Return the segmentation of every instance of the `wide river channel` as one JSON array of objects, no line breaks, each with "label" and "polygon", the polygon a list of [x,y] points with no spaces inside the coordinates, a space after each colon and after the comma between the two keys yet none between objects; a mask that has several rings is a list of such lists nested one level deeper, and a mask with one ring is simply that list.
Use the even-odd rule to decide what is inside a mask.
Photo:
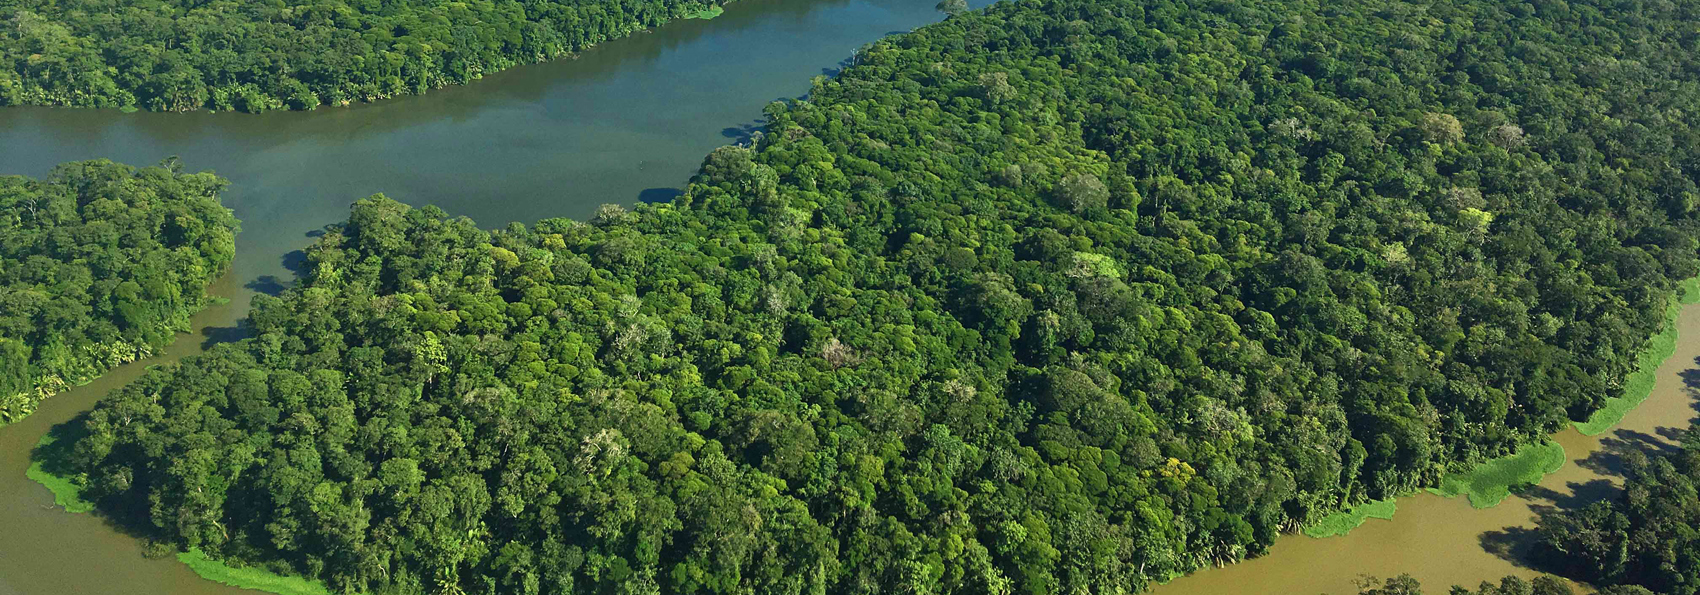
[{"label": "wide river channel", "polygon": [[[92,383],[49,399],[31,418],[0,430],[0,595],[190,595],[246,592],[201,580],[176,561],[145,559],[139,541],[117,532],[93,515],[71,515],[53,507],[49,491],[25,478],[30,448],[52,427],[88,409],[98,398],[156,365],[194,354],[212,342],[236,338],[252,295],[281,290],[293,279],[290,266],[315,230],[344,219],[351,201],[378,192],[414,205],[432,204],[490,227],[554,217],[584,218],[599,204],[668,199],[690,178],[708,151],[746,136],[769,101],[803,95],[812,76],[831,73],[860,46],[889,33],[905,31],[938,19],[932,0],[740,0],[717,19],[674,23],[590,49],[576,58],[513,69],[464,86],[352,108],[264,114],[170,114],[28,108],[0,108],[0,174],[45,175],[56,163],[99,157],[144,166],[174,155],[190,171],[211,170],[233,181],[223,200],[244,222],[233,272],[210,291],[231,301],[196,316],[194,333],[183,336],[160,357],[120,368]],[[1668,448],[1675,431],[1695,416],[1688,378],[1700,377],[1700,305],[1683,310],[1677,354],[1661,368],[1654,395],[1610,433],[1592,439],[1569,431],[1558,436],[1573,461],[1540,486],[1489,510],[1473,510],[1465,500],[1422,496],[1402,500],[1394,521],[1372,521],[1347,536],[1321,540],[1288,535],[1263,558],[1186,577],[1154,589],[1160,595],[1353,593],[1357,576],[1412,573],[1434,591],[1509,574],[1534,575],[1522,562],[1535,515],[1613,495],[1622,450]]]}]

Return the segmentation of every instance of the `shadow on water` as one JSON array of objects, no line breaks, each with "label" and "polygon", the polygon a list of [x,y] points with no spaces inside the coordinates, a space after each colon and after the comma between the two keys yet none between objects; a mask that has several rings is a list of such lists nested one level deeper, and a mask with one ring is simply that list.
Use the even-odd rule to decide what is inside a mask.
[{"label": "shadow on water", "polygon": [[[1687,427],[1660,425],[1648,432],[1621,427],[1600,438],[1596,449],[1575,464],[1597,476],[1589,481],[1568,481],[1562,491],[1539,485],[1531,486],[1518,494],[1530,502],[1532,526],[1509,527],[1482,533],[1479,538],[1483,549],[1521,568],[1560,576],[1573,575],[1562,561],[1555,560],[1541,543],[1540,526],[1549,522],[1555,516],[1582,509],[1591,504],[1618,498],[1622,492],[1621,483],[1630,468],[1638,465],[1646,458],[1671,455],[1679,451]],[[1693,399],[1700,390],[1700,358],[1695,358],[1695,366],[1678,373],[1691,411],[1700,413],[1700,400]],[[1689,425],[1696,423],[1700,418],[1690,418]]]},{"label": "shadow on water", "polygon": [[[297,279],[303,278],[307,272],[308,261],[307,256],[304,250],[297,249],[286,253],[282,256],[281,261],[285,269],[294,274]],[[323,230],[316,230],[305,235],[309,238],[315,238],[323,235]]]},{"label": "shadow on water", "polygon": [[1533,508],[1549,507],[1555,509],[1577,509],[1593,502],[1616,496],[1620,488],[1611,480],[1600,478],[1581,482],[1567,482],[1564,492],[1539,485],[1529,486],[1518,494],[1523,497],[1542,504],[1530,505]]},{"label": "shadow on water", "polygon": [[675,188],[649,188],[640,192],[638,196],[638,200],[643,203],[663,203],[672,201],[675,198],[683,194],[682,190]]},{"label": "shadow on water", "polygon": [[[753,146],[758,136],[767,132],[768,125],[771,123],[766,116],[741,124],[721,129],[720,135],[724,138],[730,139],[732,145],[741,146]],[[768,104],[777,103],[790,105],[809,99],[809,94],[805,93],[794,97],[779,97],[772,100]],[[840,69],[827,68],[822,71],[830,76],[835,76]],[[848,64],[853,60],[847,59],[842,64]]]},{"label": "shadow on water", "polygon": [[[1680,375],[1684,382],[1685,387],[1692,393],[1700,390],[1700,358],[1696,358],[1696,367],[1683,371]],[[1690,407],[1697,415],[1689,420],[1691,424],[1700,423],[1700,399],[1691,400]]]},{"label": "shadow on water", "polygon": [[1541,572],[1554,572],[1551,564],[1544,563],[1545,558],[1542,554],[1538,531],[1525,527],[1509,527],[1503,530],[1493,530],[1482,533],[1480,537],[1480,544],[1484,550],[1510,562],[1517,566]]},{"label": "shadow on water", "polygon": [[288,288],[288,284],[278,277],[273,275],[263,275],[243,285],[245,288],[262,294],[276,297]]},{"label": "shadow on water", "polygon": [[1676,452],[1678,448],[1654,434],[1626,429],[1620,429],[1599,440],[1599,449],[1577,463],[1583,468],[1606,477],[1622,478],[1627,469],[1630,458],[1666,455]]},{"label": "shadow on water", "polygon": [[761,121],[754,122],[725,128],[721,132],[721,136],[735,141],[741,143],[751,138],[755,133],[764,129]]},{"label": "shadow on water", "polygon": [[[288,280],[275,275],[261,275],[243,285],[247,289],[264,295],[277,296],[294,285],[296,281],[304,277],[307,271],[307,258],[304,250],[294,250],[284,254],[281,258],[281,266],[290,273]],[[323,231],[308,232],[307,237],[317,237],[323,235]]]},{"label": "shadow on water", "polygon": [[[843,59],[833,66],[821,68],[821,74],[830,77],[836,77],[846,69],[855,65],[857,58],[855,55]],[[894,34],[908,33],[906,32],[898,32]],[[888,36],[895,33],[887,33]]]},{"label": "shadow on water", "polygon": [[[77,444],[88,435],[86,423],[91,415],[87,411],[69,420],[54,426],[46,432],[51,441],[36,447],[31,451],[31,461],[40,465],[42,470],[55,476],[68,477],[77,473],[73,460]],[[128,497],[101,498],[98,511],[91,513],[98,516],[104,524],[116,532],[137,539],[150,540],[159,538],[159,531],[150,521],[150,502],[148,498]]]},{"label": "shadow on water", "polygon": [[205,337],[200,346],[203,351],[219,344],[236,342],[251,336],[251,330],[244,320],[233,326],[221,327],[208,327],[203,330]]}]

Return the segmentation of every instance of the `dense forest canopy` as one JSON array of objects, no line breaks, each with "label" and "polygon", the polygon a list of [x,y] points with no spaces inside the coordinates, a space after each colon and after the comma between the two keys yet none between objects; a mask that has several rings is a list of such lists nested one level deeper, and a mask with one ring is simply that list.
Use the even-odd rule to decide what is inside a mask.
[{"label": "dense forest canopy", "polygon": [[0,0],[0,105],[36,105],[259,112],[278,109],[304,109],[420,93],[449,84],[460,84],[516,65],[552,59],[710,7],[718,7],[722,0],[247,0]]},{"label": "dense forest canopy", "polygon": [[1690,428],[1685,436],[1680,450],[1648,457],[1637,451],[1625,455],[1627,477],[1623,494],[1615,500],[1597,502],[1583,509],[1542,517],[1540,528],[1542,543],[1553,567],[1566,569],[1580,579],[1603,585],[1637,586],[1669,595],[1693,595],[1700,592],[1700,480],[1700,429]]},{"label": "dense forest canopy", "polygon": [[1695,276],[1699,97],[1695,0],[1487,2],[1021,0],[868,46],[838,78],[818,78],[806,101],[770,106],[766,131],[753,146],[717,149],[676,201],[488,231],[439,211],[372,196],[309,248],[306,278],[280,297],[256,299],[250,339],[154,372],[103,400],[80,424],[69,471],[105,509],[168,544],[318,578],[343,593],[1114,593],[1264,551],[1277,537],[1349,504],[1400,494],[1560,429],[1615,395],[1640,346],[1659,326],[1676,280]]},{"label": "dense forest canopy", "polygon": [[[1454,586],[1447,592],[1451,595],[1572,595],[1576,592],[1566,583],[1549,576],[1538,577],[1532,581],[1513,576],[1506,576],[1497,583],[1483,582],[1475,590]],[[1370,579],[1359,591],[1358,595],[1424,595],[1421,583],[1408,576],[1400,576],[1379,581]],[[1634,586],[1609,586],[1597,591],[1597,595],[1653,595],[1644,588]]]},{"label": "dense forest canopy", "polygon": [[206,304],[205,289],[232,261],[237,222],[217,198],[227,182],[211,174],[187,174],[166,167],[136,168],[105,161],[65,163],[41,180],[18,176],[0,177],[0,426],[30,414],[40,400],[72,384],[89,380],[114,366],[148,356],[188,326],[188,317]]}]

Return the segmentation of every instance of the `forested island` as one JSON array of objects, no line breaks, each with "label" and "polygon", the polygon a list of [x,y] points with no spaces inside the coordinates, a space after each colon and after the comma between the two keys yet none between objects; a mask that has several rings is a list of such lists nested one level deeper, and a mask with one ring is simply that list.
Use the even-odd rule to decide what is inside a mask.
[{"label": "forested island", "polygon": [[149,356],[188,326],[189,316],[207,304],[205,288],[228,269],[233,256],[237,222],[217,197],[228,182],[209,173],[185,174],[177,166],[137,168],[102,160],[63,164],[42,180],[13,176],[0,177],[0,426],[32,413],[39,401],[69,386],[87,381],[115,366]]},{"label": "forested island", "polygon": [[0,104],[148,109],[159,111],[201,110],[259,112],[282,109],[302,110],[423,93],[430,89],[467,82],[510,67],[553,59],[677,19],[716,16],[725,0],[477,0],[448,2],[427,0],[245,0],[230,2],[111,0],[8,0],[0,5]]},{"label": "forested island", "polygon": [[866,47],[838,77],[817,79],[806,100],[773,104],[754,146],[717,149],[677,200],[489,231],[438,210],[371,196],[308,248],[305,278],[279,297],[255,299],[251,338],[155,371],[105,399],[74,427],[61,471],[116,520],[167,546],[319,580],[336,593],[1115,593],[1264,552],[1275,539],[1349,505],[1404,494],[1583,420],[1617,394],[1641,347],[1661,326],[1678,280],[1696,276],[1700,100],[1696,1],[1391,2],[1025,0],[971,13]]}]

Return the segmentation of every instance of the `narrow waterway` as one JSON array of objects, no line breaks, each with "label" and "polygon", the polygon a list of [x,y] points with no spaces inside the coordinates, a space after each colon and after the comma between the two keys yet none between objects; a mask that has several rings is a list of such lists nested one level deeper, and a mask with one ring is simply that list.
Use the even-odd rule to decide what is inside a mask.
[{"label": "narrow waterway", "polygon": [[60,162],[96,158],[149,166],[175,154],[189,171],[211,170],[234,182],[223,201],[244,221],[235,268],[240,292],[278,290],[289,282],[288,254],[306,244],[306,234],[345,218],[351,201],[379,192],[412,205],[432,204],[490,227],[551,217],[584,217],[601,204],[667,199],[690,178],[710,150],[738,140],[754,128],[768,102],[806,94],[812,77],[834,71],[863,44],[940,19],[932,0],[739,0],[713,20],[683,20],[594,47],[573,58],[507,70],[468,85],[354,107],[257,115],[234,113],[122,113],[115,110],[0,108],[0,174],[43,175]]},{"label": "narrow waterway", "polygon": [[[740,0],[717,20],[683,21],[595,48],[574,59],[514,69],[469,85],[355,108],[268,114],[166,114],[24,108],[0,110],[0,174],[42,175],[59,162],[100,157],[146,165],[176,154],[190,170],[211,169],[234,181],[224,200],[244,222],[234,270],[212,290],[232,303],[210,309],[161,357],[119,368],[95,382],[50,399],[27,420],[0,430],[0,595],[103,593],[190,595],[244,592],[200,580],[180,564],[142,558],[140,543],[89,515],[70,515],[54,508],[48,491],[24,478],[30,447],[52,426],[77,416],[107,392],[139,376],[147,367],[197,353],[209,342],[234,338],[252,294],[281,290],[311,232],[344,218],[349,202],[378,191],[414,205],[433,204],[491,227],[550,217],[583,217],[600,204],[666,198],[694,172],[706,152],[747,135],[767,102],[806,93],[810,77],[830,72],[862,43],[937,20],[932,0]],[[1155,589],[1159,595],[1355,593],[1355,578],[1410,573],[1435,591],[1510,574],[1535,575],[1525,562],[1530,529],[1536,516],[1615,494],[1622,451],[1670,448],[1675,431],[1696,415],[1689,378],[1700,377],[1700,305],[1683,310],[1677,354],[1662,367],[1654,394],[1610,433],[1591,439],[1569,430],[1558,437],[1573,461],[1538,487],[1492,509],[1474,510],[1466,500],[1422,495],[1402,500],[1394,521],[1372,521],[1347,536],[1322,540],[1286,536],[1263,558],[1186,577]]]},{"label": "narrow waterway", "polygon": [[812,76],[833,73],[860,45],[936,21],[935,0],[739,0],[717,19],[678,22],[590,49],[575,58],[512,69],[464,86],[352,108],[263,114],[153,113],[33,108],[0,108],[0,174],[44,175],[60,162],[99,158],[146,166],[176,155],[188,171],[212,170],[233,181],[223,200],[243,221],[233,271],[212,290],[232,301],[196,316],[194,333],[180,337],[165,355],[120,368],[93,382],[50,399],[26,421],[0,429],[0,595],[64,595],[68,594],[185,595],[247,592],[200,580],[176,561],[143,559],[139,541],[114,531],[93,515],[71,515],[54,508],[48,490],[25,478],[30,448],[52,427],[88,409],[104,394],[139,376],[147,367],[198,353],[208,342],[235,338],[252,295],[285,288],[311,232],[344,219],[351,201],[378,192],[413,205],[433,204],[491,227],[552,217],[584,217],[600,204],[669,199],[690,177],[710,150],[746,137],[769,102],[805,94]]},{"label": "narrow waterway", "polygon": [[[202,580],[176,560],[148,560],[142,556],[142,542],[112,529],[98,517],[88,514],[69,514],[54,506],[53,496],[42,486],[25,478],[33,445],[55,425],[68,421],[92,406],[101,396],[142,375],[148,366],[173,362],[201,351],[209,339],[206,331],[240,315],[234,302],[210,308],[192,319],[197,332],[182,335],[158,357],[117,368],[93,382],[44,401],[38,411],[22,421],[0,429],[0,595],[143,594],[197,595],[251,593]],[[235,276],[227,276],[211,289],[216,293],[233,293]]]},{"label": "narrow waterway", "polygon": [[1447,499],[1425,493],[1401,500],[1393,520],[1370,520],[1348,535],[1320,540],[1294,534],[1280,539],[1267,556],[1218,569],[1207,569],[1153,589],[1154,595],[1355,594],[1354,580],[1363,576],[1388,577],[1406,573],[1421,581],[1428,593],[1444,593],[1451,584],[1473,585],[1507,575],[1534,577],[1541,572],[1530,565],[1536,518],[1555,511],[1577,508],[1597,500],[1616,497],[1621,488],[1622,455],[1629,451],[1654,452],[1676,448],[1681,434],[1696,417],[1700,364],[1700,305],[1685,305],[1677,322],[1681,333],[1675,354],[1658,369],[1656,386],[1648,399],[1608,432],[1589,438],[1569,428],[1555,437],[1570,458],[1565,466],[1525,493],[1512,495],[1495,508],[1477,510],[1463,497]]}]

